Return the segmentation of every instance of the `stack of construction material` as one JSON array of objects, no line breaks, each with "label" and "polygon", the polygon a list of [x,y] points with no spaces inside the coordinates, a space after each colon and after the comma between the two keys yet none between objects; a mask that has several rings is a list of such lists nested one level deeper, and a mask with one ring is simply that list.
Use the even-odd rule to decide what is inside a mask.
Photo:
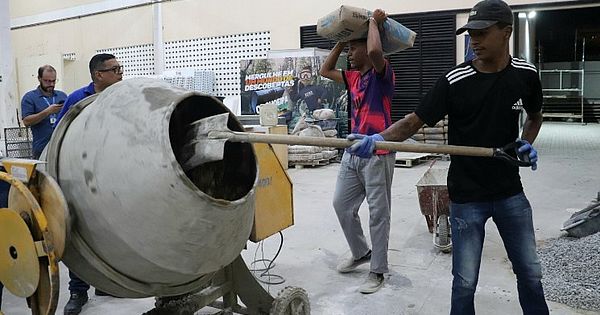
[{"label": "stack of construction material", "polygon": [[298,145],[289,145],[288,148],[288,163],[291,165],[318,165],[324,158],[321,147]]},{"label": "stack of construction material", "polygon": [[[312,166],[321,164],[324,159],[323,148],[314,146],[294,145],[290,145],[288,148],[288,163],[291,165],[312,165]],[[303,136],[318,137],[325,137],[323,131],[319,126],[315,125],[308,125],[303,129],[295,134],[301,137]]]},{"label": "stack of construction material", "polygon": [[[338,136],[337,125],[338,121],[333,110],[329,109],[320,109],[314,111],[312,115],[314,119],[313,123],[321,128],[325,137],[334,138]],[[323,151],[324,159],[329,160],[336,158],[338,153],[337,149],[333,148],[322,147]]]},{"label": "stack of construction material", "polygon": [[415,133],[411,138],[421,143],[434,144],[448,144],[448,122],[447,117],[445,119],[438,122],[435,126],[431,127],[423,127],[419,129],[417,133]]},{"label": "stack of construction material", "polygon": [[[337,120],[333,111],[329,109],[314,110],[312,119],[307,119],[301,118],[294,129],[293,134],[300,136],[323,137],[337,137]],[[333,159],[337,158],[337,150],[333,148],[295,145],[292,145],[288,147],[288,159],[289,165],[306,165],[310,166],[327,165]]]},{"label": "stack of construction material", "polygon": [[337,123],[337,119],[333,110],[329,109],[319,109],[312,112],[312,123],[321,127],[321,129],[325,132],[325,136],[329,137],[333,137],[337,136],[337,129],[336,131]]}]

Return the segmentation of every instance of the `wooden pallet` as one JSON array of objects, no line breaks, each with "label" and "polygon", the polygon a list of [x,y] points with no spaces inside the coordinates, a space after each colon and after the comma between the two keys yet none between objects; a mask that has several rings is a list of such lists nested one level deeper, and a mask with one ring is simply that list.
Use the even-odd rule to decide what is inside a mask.
[{"label": "wooden pallet", "polygon": [[416,153],[398,152],[397,154],[396,152],[396,157],[395,166],[398,167],[404,167],[409,168],[427,161],[430,154],[424,153]]},{"label": "wooden pallet", "polygon": [[316,160],[296,161],[290,162],[288,163],[290,167],[295,167],[293,168],[300,169],[306,167],[316,167],[321,166],[328,165],[331,163],[335,162],[336,158],[332,158],[330,159],[320,159]]},{"label": "wooden pallet", "polygon": [[440,154],[436,153],[434,154],[430,154],[426,157],[424,158],[427,160],[437,160],[446,161],[450,161],[450,155],[446,154]]}]

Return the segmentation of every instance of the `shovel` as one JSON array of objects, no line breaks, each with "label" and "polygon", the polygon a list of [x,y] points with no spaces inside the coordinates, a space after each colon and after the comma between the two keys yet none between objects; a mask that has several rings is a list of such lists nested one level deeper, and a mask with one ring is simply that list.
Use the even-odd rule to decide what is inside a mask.
[{"label": "shovel", "polygon": [[[235,142],[301,145],[341,148],[348,148],[361,140],[352,141],[339,138],[303,137],[291,135],[263,134],[231,131],[227,126],[229,113],[223,113],[201,119],[191,123],[187,136],[189,140],[182,150],[183,169],[187,171],[205,163],[222,160],[224,152],[224,146],[227,141]],[[532,166],[528,159],[521,160],[510,155],[506,152],[517,149],[520,143],[514,142],[502,148],[490,148],[448,145],[426,144],[416,144],[386,141],[376,141],[375,149],[392,151],[459,155],[468,156],[491,157],[502,159],[514,165],[525,167]]]}]

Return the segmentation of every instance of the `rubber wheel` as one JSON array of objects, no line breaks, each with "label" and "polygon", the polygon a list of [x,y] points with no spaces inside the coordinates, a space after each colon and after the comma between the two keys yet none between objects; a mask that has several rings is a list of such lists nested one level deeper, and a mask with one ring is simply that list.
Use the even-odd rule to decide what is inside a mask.
[{"label": "rubber wheel", "polygon": [[274,300],[269,315],[306,315],[310,314],[310,305],[309,301],[308,296],[305,290],[300,288],[294,287],[287,287],[282,290]]},{"label": "rubber wheel", "polygon": [[438,233],[438,244],[441,246],[446,246],[450,244],[450,228],[448,219],[448,215],[443,214],[438,217],[437,227],[438,227],[437,235]]}]

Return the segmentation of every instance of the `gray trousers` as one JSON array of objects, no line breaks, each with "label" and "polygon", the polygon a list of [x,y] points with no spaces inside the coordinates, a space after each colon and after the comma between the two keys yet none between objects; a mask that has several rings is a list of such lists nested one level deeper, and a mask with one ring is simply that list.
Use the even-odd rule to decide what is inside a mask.
[{"label": "gray trousers", "polygon": [[395,160],[395,154],[379,155],[366,159],[344,152],[339,171],[333,201],[333,206],[353,256],[355,259],[363,257],[369,250],[369,246],[364,235],[358,213],[360,207],[366,196],[369,207],[369,222],[372,252],[370,270],[376,273],[388,273],[388,261],[387,257],[390,228],[391,206],[391,189]]}]

